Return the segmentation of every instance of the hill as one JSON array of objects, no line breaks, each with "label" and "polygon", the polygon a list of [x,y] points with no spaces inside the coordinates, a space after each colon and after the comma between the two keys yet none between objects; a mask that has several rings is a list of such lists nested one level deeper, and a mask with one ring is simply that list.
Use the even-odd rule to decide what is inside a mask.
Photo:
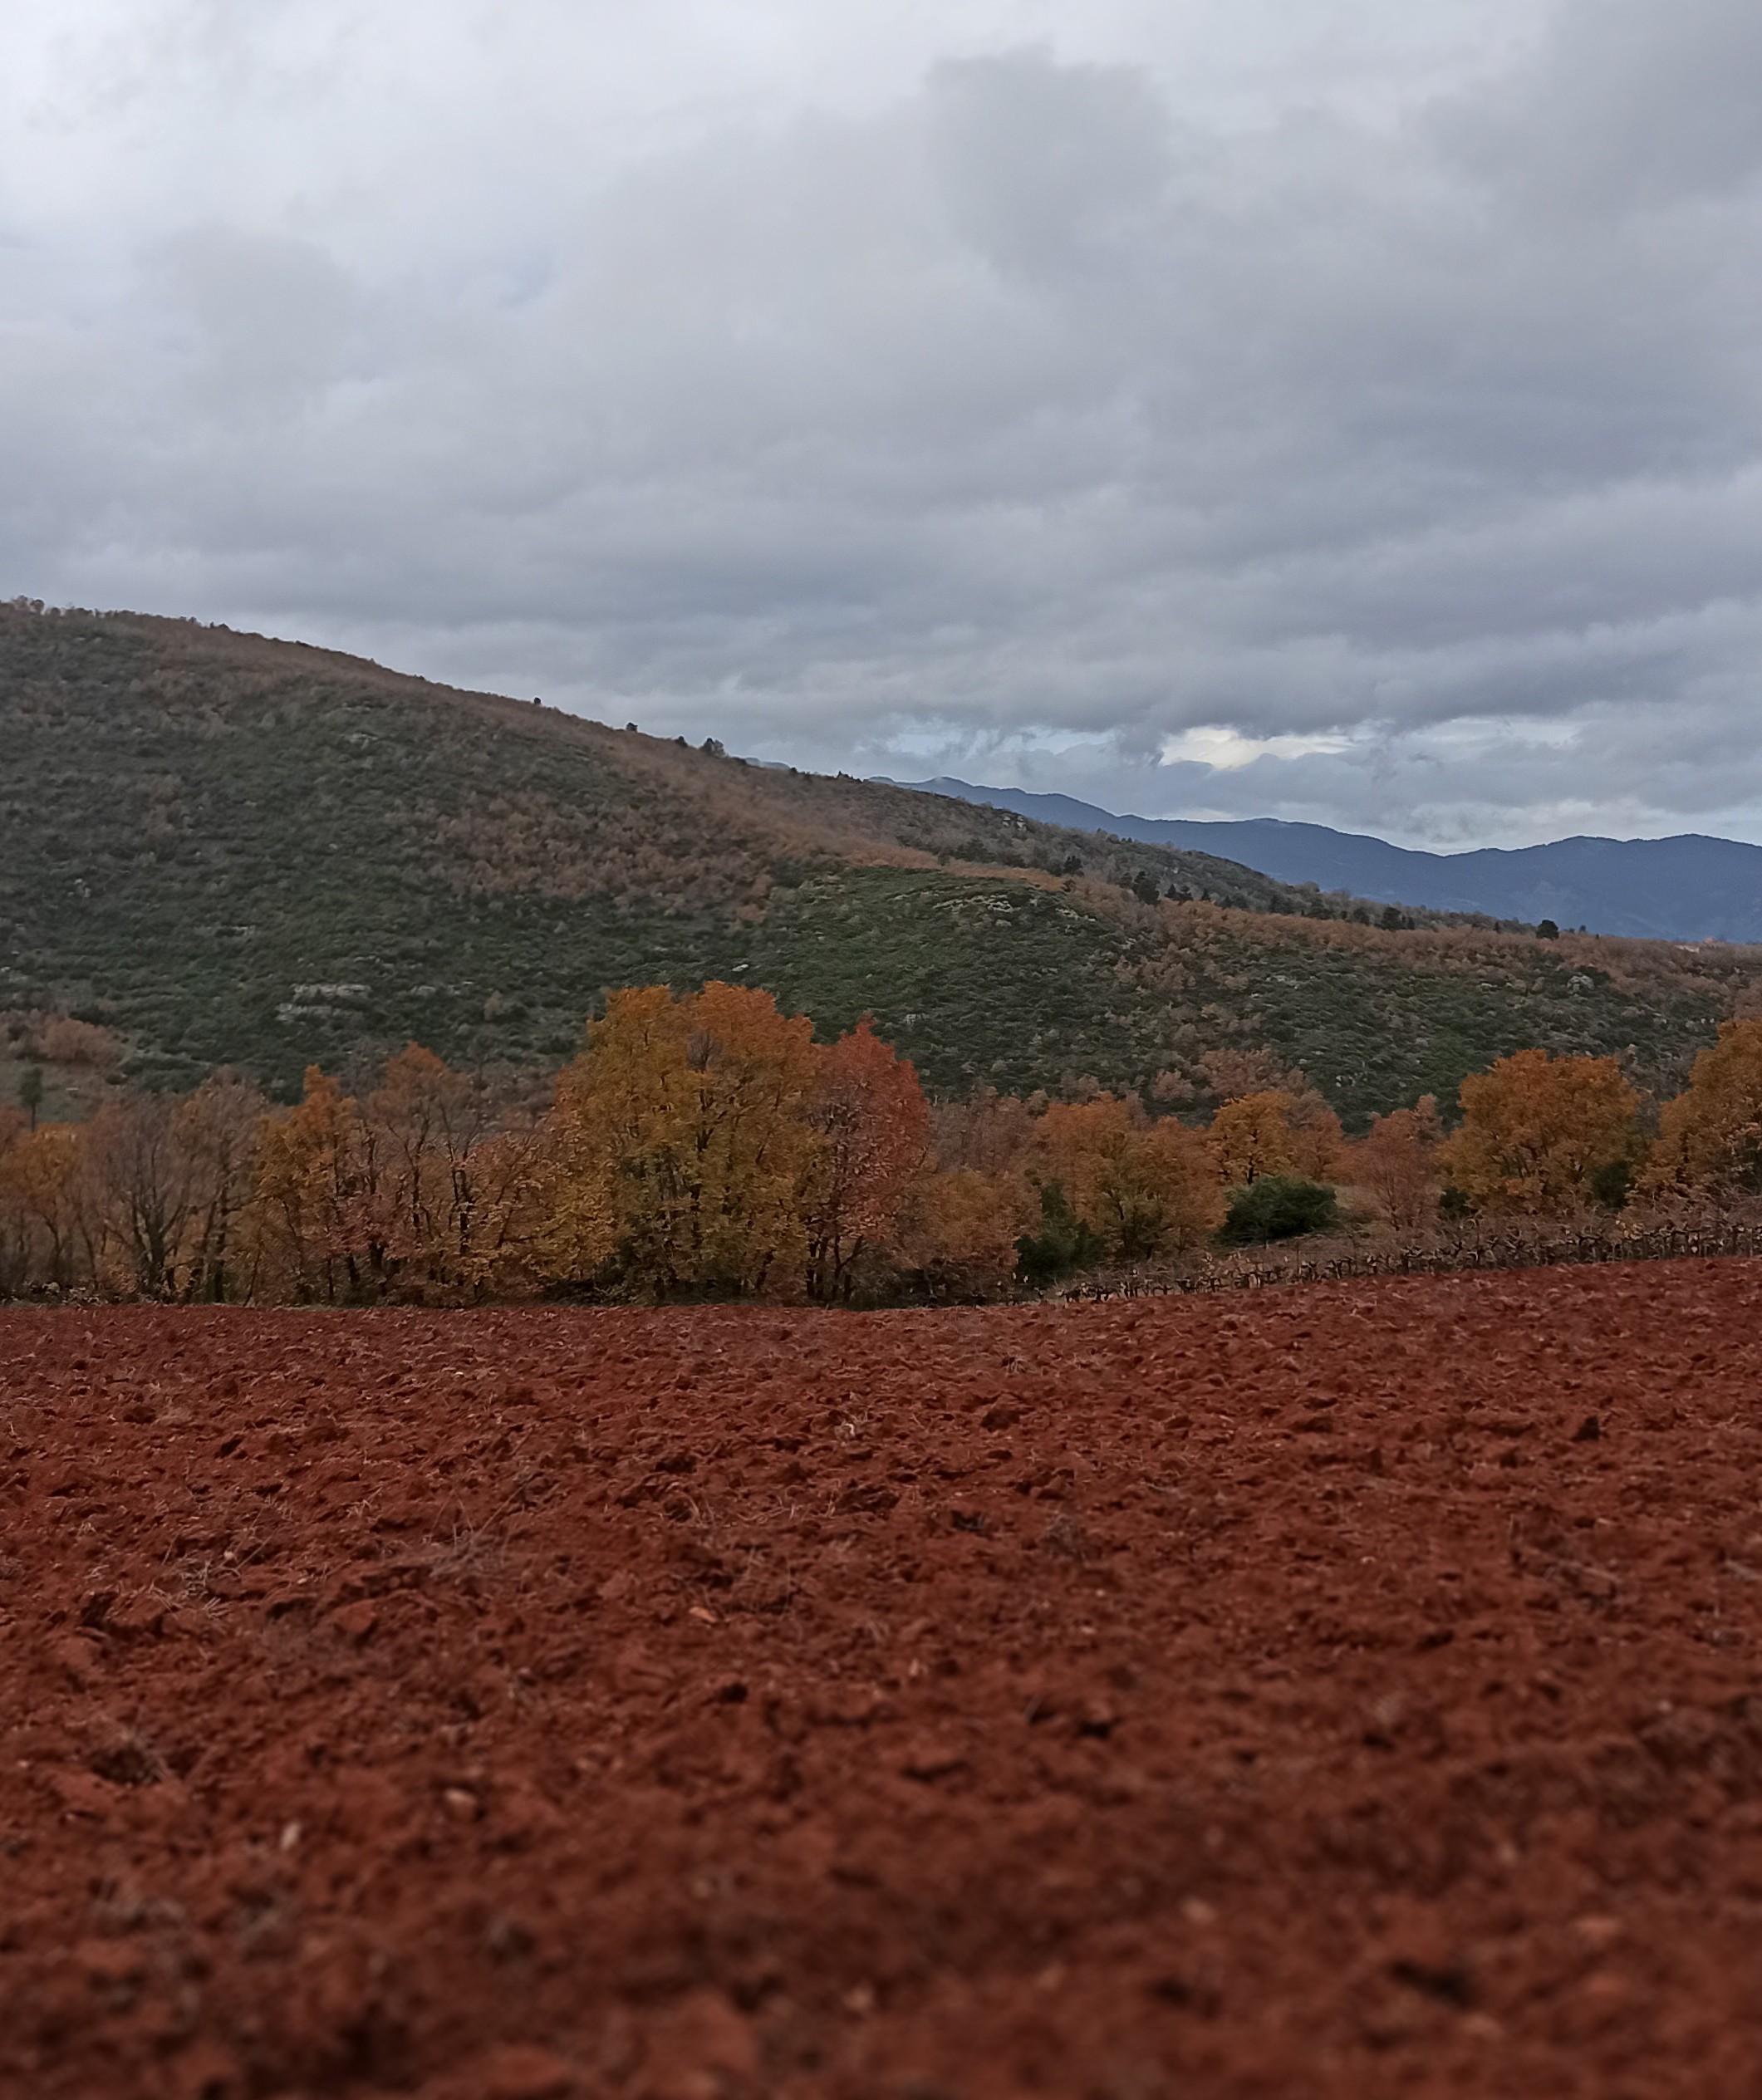
[{"label": "hill", "polygon": [[893,786],[774,770],[500,697],[457,692],[334,653],[174,621],[40,610],[0,606],[0,998],[13,1020],[56,1008],[115,1030],[138,1077],[179,1085],[227,1061],[287,1092],[309,1060],[346,1070],[414,1037],[457,1062],[557,1063],[576,1048],[583,1016],[618,984],[719,977],[763,986],[831,1032],[869,1012],[936,1089],[1161,1086],[1162,1099],[1205,1105],[1205,1053],[1255,1048],[1306,1067],[1349,1118],[1456,1085],[1464,1072],[1524,1043],[1622,1053],[1647,1084],[1674,1088],[1722,1015],[1755,995],[1762,960],[1749,952],[1536,940],[1440,921],[1397,933],[1237,865],[1175,846],[1122,841]]},{"label": "hill", "polygon": [[1398,847],[1378,838],[1270,819],[1225,821],[1149,818],[1115,814],[1068,797],[988,788],[945,778],[914,784],[925,792],[948,795],[1068,827],[1232,857],[1282,881],[1450,913],[1473,913],[1531,924],[1544,919],[1605,934],[1675,940],[1762,941],[1762,846],[1695,834],[1637,841],[1577,837],[1535,846],[1445,854]]}]

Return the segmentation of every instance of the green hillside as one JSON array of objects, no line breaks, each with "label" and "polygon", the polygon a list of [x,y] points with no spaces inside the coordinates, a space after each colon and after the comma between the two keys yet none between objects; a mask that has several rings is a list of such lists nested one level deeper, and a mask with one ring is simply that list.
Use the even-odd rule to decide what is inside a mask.
[{"label": "green hillside", "polygon": [[0,1007],[16,1015],[59,1007],[116,1030],[137,1078],[179,1085],[224,1061],[287,1091],[309,1060],[344,1067],[416,1037],[452,1060],[554,1064],[575,1048],[583,1017],[619,984],[720,976],[767,987],[831,1030],[870,1010],[938,1090],[1145,1085],[1220,1048],[1264,1048],[1304,1067],[1349,1117],[1455,1085],[1464,1072],[1523,1043],[1624,1052],[1647,1084],[1672,1087],[1717,1022],[1762,976],[1757,951],[1536,940],[1428,918],[1411,932],[1357,923],[1349,900],[1324,900],[1210,856],[1069,832],[907,789],[772,770],[508,699],[458,693],[331,653],[173,621],[40,611],[0,606]]}]

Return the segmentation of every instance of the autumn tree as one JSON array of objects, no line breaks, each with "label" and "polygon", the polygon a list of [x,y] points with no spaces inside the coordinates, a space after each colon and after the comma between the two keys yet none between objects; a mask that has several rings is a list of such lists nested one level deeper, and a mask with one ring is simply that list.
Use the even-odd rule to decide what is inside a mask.
[{"label": "autumn tree", "polygon": [[1203,1242],[1221,1221],[1225,1209],[1216,1158],[1209,1137],[1168,1118],[1152,1124],[1129,1103],[1106,1093],[1088,1102],[1053,1104],[1042,1119],[1038,1143],[1046,1180],[1061,1188],[1074,1214],[1106,1255],[1128,1260],[1185,1251]]},{"label": "autumn tree", "polygon": [[934,1167],[912,1187],[902,1237],[902,1262],[934,1297],[984,1297],[1009,1287],[1017,1270],[1018,1243],[1039,1215],[1040,1202],[1029,1169],[1035,1158],[1039,1116],[1046,1106],[1043,1096],[1023,1099],[983,1085],[960,1100],[937,1103],[930,1110]]},{"label": "autumn tree", "polygon": [[563,1195],[554,1176],[547,1183],[540,1166],[554,1133],[538,1130],[531,1116],[513,1116],[479,1077],[454,1071],[426,1048],[413,1043],[387,1061],[377,1085],[359,1099],[344,1094],[338,1081],[312,1067],[301,1105],[261,1123],[250,1253],[275,1289],[307,1301],[458,1301],[528,1289],[535,1279],[534,1247],[546,1225],[540,1209]]},{"label": "autumn tree", "polygon": [[1289,1175],[1295,1168],[1292,1133],[1287,1116],[1292,1097],[1281,1090],[1264,1090],[1232,1098],[1219,1109],[1210,1125],[1210,1136],[1222,1179],[1231,1186],[1246,1186],[1264,1175]]},{"label": "autumn tree", "polygon": [[78,1126],[54,1123],[39,1125],[11,1144],[0,1158],[0,1202],[14,1221],[24,1282],[64,1292],[96,1283],[101,1229],[93,1195],[86,1134]]},{"label": "autumn tree", "polygon": [[1342,1179],[1346,1170],[1347,1150],[1340,1119],[1315,1087],[1298,1074],[1296,1085],[1288,1090],[1290,1102],[1285,1111],[1292,1165],[1298,1175],[1318,1184],[1330,1185]]},{"label": "autumn tree", "polygon": [[469,1162],[474,1146],[486,1136],[488,1120],[483,1088],[469,1075],[455,1072],[433,1052],[413,1042],[386,1062],[379,1084],[361,1102],[361,1126],[372,1162],[361,1193],[370,1192],[375,1208],[374,1238],[390,1282],[405,1283],[419,1296],[429,1288],[456,1288],[462,1282],[471,1239],[473,1196]]},{"label": "autumn tree", "polygon": [[528,1286],[530,1244],[536,1234],[541,1138],[528,1118],[516,1117],[482,1076],[454,1070],[431,1051],[413,1042],[386,1062],[379,1084],[361,1102],[356,1130],[358,1172],[352,1211],[353,1239],[384,1295],[453,1303]]},{"label": "autumn tree", "polygon": [[808,1293],[822,1301],[849,1297],[860,1262],[892,1252],[898,1244],[903,1207],[910,1185],[926,1165],[930,1140],[930,1113],[914,1067],[875,1034],[868,1016],[819,1055],[802,1111],[814,1140],[807,1152],[799,1202],[806,1236]]},{"label": "autumn tree", "polygon": [[1443,1180],[1440,1153],[1445,1134],[1434,1097],[1426,1096],[1414,1107],[1373,1116],[1369,1133],[1350,1149],[1347,1171],[1353,1180],[1373,1198],[1388,1223],[1401,1230],[1412,1230],[1435,1219]]},{"label": "autumn tree", "polygon": [[266,1118],[260,1131],[253,1212],[258,1234],[258,1255],[275,1292],[301,1303],[352,1301],[371,1295],[371,1254],[363,1261],[360,1220],[371,1190],[358,1154],[359,1106],[335,1078],[314,1065],[306,1070],[304,1097],[295,1108]]},{"label": "autumn tree", "polygon": [[812,1139],[802,1111],[817,1067],[810,1021],[783,1016],[765,992],[713,982],[696,994],[677,999],[663,986],[621,991],[611,996],[605,1019],[589,1026],[586,1051],[560,1077],[555,1115],[559,1141],[555,1247],[577,1275],[589,1276],[610,1260],[626,1281],[660,1298],[708,1291],[742,1293],[793,1293],[806,1269],[807,1234],[798,1204]]},{"label": "autumn tree", "polygon": [[105,1243],[120,1272],[113,1283],[139,1298],[166,1299],[180,1295],[181,1264],[195,1193],[190,1155],[180,1141],[178,1100],[164,1094],[137,1093],[106,1102],[85,1129],[83,1140]]},{"label": "autumn tree", "polygon": [[1162,1212],[1155,1252],[1187,1253],[1205,1244],[1225,1214],[1226,1201],[1220,1163],[1210,1134],[1166,1116],[1154,1122],[1139,1141],[1139,1165],[1156,1190]]},{"label": "autumn tree", "polygon": [[258,1140],[267,1105],[259,1089],[228,1068],[213,1074],[178,1106],[175,1136],[189,1161],[190,1190],[183,1293],[186,1298],[225,1303],[250,1296],[254,1283],[245,1227],[255,1186]]},{"label": "autumn tree", "polygon": [[901,1259],[934,1297],[982,1297],[1008,1287],[1017,1270],[1018,1242],[1029,1229],[1039,1205],[1025,1175],[959,1166],[930,1172],[913,1184],[902,1219]]},{"label": "autumn tree", "polygon": [[122,1061],[124,1045],[110,1029],[57,1012],[39,1018],[33,1032],[33,1054],[42,1061],[56,1066],[83,1067],[106,1072],[112,1072]]},{"label": "autumn tree", "polygon": [[1261,1048],[1234,1049],[1225,1048],[1208,1051],[1199,1058],[1195,1068],[1207,1089],[1222,1104],[1253,1094],[1275,1092],[1291,1092],[1303,1082],[1302,1073],[1285,1069],[1274,1053]]},{"label": "autumn tree", "polygon": [[29,1283],[29,1234],[25,1214],[14,1197],[12,1174],[7,1162],[13,1148],[35,1126],[23,1110],[0,1106],[0,1298],[18,1295]]},{"label": "autumn tree", "polygon": [[1716,1044],[1696,1057],[1687,1089],[1661,1111],[1660,1134],[1641,1186],[1652,1195],[1698,1195],[1724,1201],[1762,1195],[1762,1019],[1733,1020],[1720,1026]]},{"label": "autumn tree", "polygon": [[1460,1092],[1463,1123],[1441,1149],[1441,1161],[1451,1180],[1475,1209],[1492,1214],[1565,1215],[1597,1200],[1599,1177],[1634,1165],[1643,1150],[1637,1121],[1639,1098],[1612,1057],[1553,1057],[1538,1048],[1499,1059],[1488,1072],[1465,1078]]},{"label": "autumn tree", "polygon": [[958,1101],[935,1103],[930,1110],[932,1144],[937,1165],[945,1171],[974,1171],[989,1175],[1021,1174],[1025,1185],[1028,1166],[1036,1146],[1038,1120],[1047,1104],[1043,1094],[1026,1097],[1001,1095],[994,1087],[984,1085]]},{"label": "autumn tree", "polygon": [[509,1121],[505,1114],[498,1126],[473,1145],[464,1165],[454,1217],[457,1234],[451,1252],[460,1287],[474,1298],[528,1294],[545,1280],[542,1254],[549,1224],[545,1200],[550,1187],[551,1126],[525,1116]]}]

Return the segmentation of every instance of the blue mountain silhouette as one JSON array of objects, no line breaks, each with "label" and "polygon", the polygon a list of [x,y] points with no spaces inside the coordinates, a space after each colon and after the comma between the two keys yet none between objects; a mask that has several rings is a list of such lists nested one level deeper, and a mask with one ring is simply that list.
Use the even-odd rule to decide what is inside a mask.
[{"label": "blue mountain silhouette", "polygon": [[1696,834],[1632,841],[1581,836],[1516,850],[1490,848],[1448,854],[1398,847],[1380,839],[1313,824],[1268,819],[1225,820],[1159,819],[1117,814],[1067,796],[986,787],[943,778],[901,785],[1011,811],[1041,821],[1221,856],[1287,883],[1309,882],[1377,901],[1463,911],[1532,923],[1544,918],[1594,932],[1676,940],[1762,941],[1762,846]]}]

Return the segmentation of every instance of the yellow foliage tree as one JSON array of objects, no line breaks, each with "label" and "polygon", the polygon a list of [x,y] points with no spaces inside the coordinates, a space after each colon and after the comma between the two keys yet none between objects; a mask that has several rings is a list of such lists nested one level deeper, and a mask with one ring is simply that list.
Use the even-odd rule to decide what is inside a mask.
[{"label": "yellow foliage tree", "polygon": [[1222,1179],[1229,1186],[1247,1186],[1263,1176],[1290,1174],[1297,1171],[1297,1151],[1289,1118],[1293,1097],[1283,1090],[1264,1090],[1233,1098],[1219,1109],[1210,1127],[1210,1141]]},{"label": "yellow foliage tree", "polygon": [[1725,1200],[1762,1194],[1762,1019],[1740,1019],[1720,1025],[1716,1044],[1696,1057],[1686,1092],[1666,1105],[1661,1114],[1661,1132],[1642,1183],[1642,1192],[1654,1196],[1703,1196]]},{"label": "yellow foliage tree", "polygon": [[0,1202],[12,1219],[18,1239],[22,1280],[45,1283],[62,1291],[96,1281],[101,1228],[92,1193],[86,1134],[79,1126],[44,1123],[16,1139],[0,1156]]},{"label": "yellow foliage tree", "polygon": [[1543,1049],[1529,1049],[1499,1059],[1488,1072],[1465,1078],[1460,1092],[1464,1122],[1442,1148],[1442,1162],[1453,1183],[1477,1209],[1495,1214],[1568,1215],[1598,1200],[1599,1177],[1613,1170],[1632,1168],[1644,1151],[1637,1121],[1639,1098],[1612,1057],[1551,1057]]},{"label": "yellow foliage tree", "polygon": [[798,1200],[813,1138],[802,1111],[818,1065],[808,1019],[784,1017],[765,992],[713,982],[696,994],[677,999],[663,986],[625,990],[611,995],[605,1019],[589,1026],[586,1051],[560,1077],[554,1116],[559,1139],[556,1206],[560,1249],[576,1273],[587,1276],[611,1259],[626,1281],[660,1298],[704,1292],[793,1294],[806,1268],[806,1233]]},{"label": "yellow foliage tree", "polygon": [[360,1160],[358,1104],[343,1093],[339,1082],[315,1065],[306,1069],[304,1097],[296,1108],[264,1118],[259,1134],[253,1218],[257,1230],[256,1259],[275,1293],[303,1303],[351,1301],[372,1294],[375,1244],[360,1228],[363,1203],[371,1199],[371,1171]]},{"label": "yellow foliage tree", "polygon": [[1215,1151],[1208,1137],[1169,1118],[1151,1125],[1126,1102],[1105,1093],[1087,1102],[1053,1104],[1041,1120],[1038,1145],[1046,1177],[1061,1185],[1077,1219],[1093,1234],[1106,1254],[1127,1259],[1185,1251],[1201,1243],[1221,1224],[1225,1208]]}]

